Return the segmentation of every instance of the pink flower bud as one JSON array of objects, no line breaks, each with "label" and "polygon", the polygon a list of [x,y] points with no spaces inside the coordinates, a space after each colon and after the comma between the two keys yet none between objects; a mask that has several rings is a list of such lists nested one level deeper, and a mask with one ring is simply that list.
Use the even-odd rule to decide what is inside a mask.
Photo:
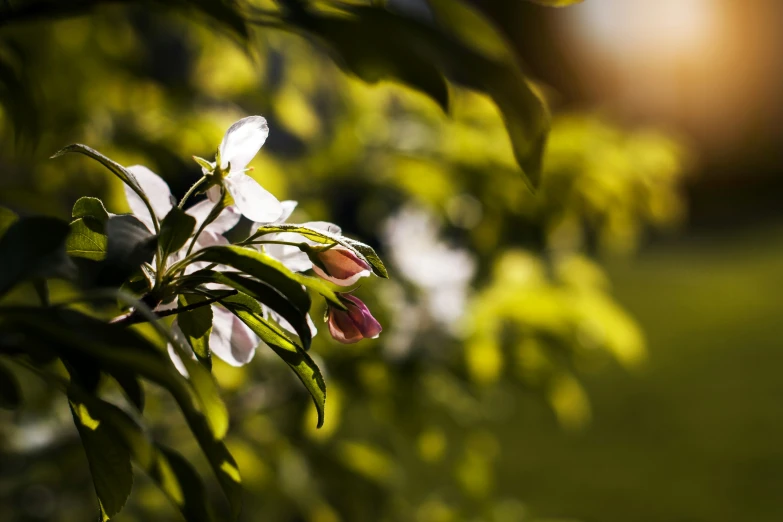
[{"label": "pink flower bud", "polygon": [[316,253],[318,261],[323,265],[324,269],[314,264],[313,269],[315,273],[324,279],[340,286],[349,286],[354,284],[362,277],[371,275],[371,269],[367,262],[362,259],[349,249],[341,246],[335,246],[335,247]]},{"label": "pink flower bud", "polygon": [[355,343],[365,338],[377,338],[382,330],[380,323],[374,318],[365,304],[359,299],[349,294],[338,294],[340,299],[348,310],[342,310],[333,306],[329,307],[327,320],[330,333],[334,339],[343,344],[350,344]]}]

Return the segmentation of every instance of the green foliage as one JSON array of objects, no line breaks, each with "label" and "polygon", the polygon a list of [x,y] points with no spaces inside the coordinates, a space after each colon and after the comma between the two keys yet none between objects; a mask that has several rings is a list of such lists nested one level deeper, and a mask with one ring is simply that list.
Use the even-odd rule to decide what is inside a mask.
[{"label": "green foliage", "polygon": [[317,424],[318,429],[323,426],[325,418],[326,385],[319,368],[308,354],[298,345],[292,342],[286,334],[278,327],[263,318],[262,311],[255,301],[241,294],[220,301],[246,324],[279,356],[284,360],[300,379],[312,397],[318,413]]},{"label": "green foliage", "polygon": [[51,218],[35,217],[18,220],[9,226],[0,240],[0,297],[17,284],[35,277],[50,277],[64,274],[67,270],[64,255],[64,245],[68,231],[68,225],[60,220]]},{"label": "green foliage", "polygon": [[[199,360],[210,369],[212,364],[209,346],[209,339],[212,328],[213,314],[210,306],[201,306],[188,311],[180,312],[177,316],[178,324],[194,353]],[[209,299],[205,296],[196,294],[181,294],[178,298],[179,307],[194,307]]]},{"label": "green foliage", "polygon": [[[133,216],[108,214],[123,209],[116,183],[107,185],[93,165],[71,160],[35,165],[29,188],[3,194],[8,199],[34,191],[20,206],[54,214],[54,191],[72,203],[71,186],[104,197],[78,199],[71,217],[105,239],[105,252],[74,260],[80,271],[66,292],[52,284],[52,307],[0,308],[0,355],[46,369],[61,362],[84,391],[78,400],[159,487],[188,520],[211,520],[210,485],[198,464],[205,456],[237,518],[244,484],[247,520],[529,520],[493,486],[494,468],[507,450],[491,431],[512,389],[532,389],[551,405],[563,426],[577,428],[589,418],[589,402],[578,376],[604,354],[629,364],[643,359],[644,351],[636,326],[611,299],[600,269],[580,256],[593,234],[631,246],[646,224],[672,223],[678,214],[675,187],[681,172],[679,151],[666,140],[629,134],[591,117],[555,118],[547,151],[548,112],[519,69],[516,58],[494,22],[468,2],[432,2],[433,22],[387,10],[374,2],[279,2],[284,9],[267,11],[231,2],[183,2],[240,33],[250,30],[254,62],[213,30],[158,15],[154,9],[133,10],[133,3],[92,11],[100,2],[14,2],[16,20],[43,19],[28,40],[41,49],[39,59],[26,62],[51,101],[52,120],[73,122],[66,132],[53,126],[42,138],[44,151],[78,139],[107,153],[76,144],[63,150],[95,158],[146,202],[155,225],[150,229]],[[246,220],[228,233],[232,246],[203,246],[183,200],[166,215],[155,215],[144,188],[124,166],[142,161],[164,170],[174,192],[191,185],[192,153],[209,157],[237,107],[268,113],[276,147],[256,160],[253,175],[277,192],[302,195],[301,215],[345,217],[350,230],[393,258],[393,278],[374,297],[389,335],[365,348],[335,347],[312,336],[308,314],[321,312],[320,294],[333,306],[343,306],[335,286],[292,270],[270,254],[275,234],[297,234],[304,253],[341,245],[369,263],[378,277],[388,277],[387,268],[370,245],[304,225],[274,223],[254,228],[246,239]],[[400,250],[380,234],[381,222],[404,201],[414,201],[445,220],[448,233],[466,246],[477,266],[476,291],[465,289],[468,312],[455,323],[443,326],[427,299],[461,284],[440,279],[460,261],[448,258],[432,269],[420,260],[412,274],[402,259],[425,247],[412,232]],[[283,365],[258,361],[240,371],[220,361],[217,325],[225,312],[242,323],[291,368],[316,404],[304,410],[300,385]],[[274,29],[315,37],[348,72],[378,85],[369,87],[341,75],[303,40]],[[162,516],[139,485],[125,513],[140,519]],[[189,56],[173,60],[157,46],[161,32]],[[114,380],[128,400],[132,416],[112,404]],[[232,202],[218,203],[200,228],[208,231]],[[160,338],[153,341],[132,325],[151,321]],[[198,445],[189,444],[170,398],[180,410]],[[52,12],[64,17],[87,12],[89,16],[60,20],[44,31]],[[538,188],[534,196],[519,173],[519,165]],[[24,276],[33,282],[51,272],[34,270]],[[175,315],[182,338],[164,324]],[[27,337],[26,344],[4,344],[18,333]],[[400,82],[426,94],[421,96],[385,81]],[[0,123],[7,132],[13,115],[6,114]],[[74,128],[84,128],[85,138],[71,136]]]},{"label": "green foliage", "polygon": [[192,236],[197,220],[177,207],[173,207],[163,220],[161,224],[161,230],[158,239],[158,243],[162,257],[166,257],[170,254],[177,251],[183,247]]}]

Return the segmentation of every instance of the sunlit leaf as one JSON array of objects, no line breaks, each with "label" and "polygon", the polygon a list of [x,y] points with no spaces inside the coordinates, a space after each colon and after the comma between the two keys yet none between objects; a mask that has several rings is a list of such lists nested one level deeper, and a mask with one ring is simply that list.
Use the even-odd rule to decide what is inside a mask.
[{"label": "sunlit leaf", "polygon": [[54,154],[51,158],[56,158],[70,152],[80,153],[89,157],[101,163],[107,168],[116,176],[131,188],[144,202],[153,218],[153,222],[157,224],[154,211],[151,206],[148,198],[133,173],[118,163],[114,161],[92,148],[82,144],[73,144],[65,147]]},{"label": "sunlit leaf", "polygon": [[340,307],[344,307],[330,286],[318,279],[292,272],[277,260],[267,255],[251,249],[237,246],[215,246],[203,249],[193,256],[193,261],[204,261],[226,265],[246,273],[272,286],[285,296],[300,312],[305,313],[309,312],[310,306],[310,299],[306,292],[302,292],[302,285],[319,293],[331,302]]},{"label": "sunlit leaf", "polygon": [[257,335],[282,359],[287,363],[300,379],[310,394],[313,400],[318,413],[317,427],[322,427],[324,420],[324,412],[326,396],[326,385],[320,370],[304,349],[289,339],[285,332],[278,327],[263,318],[261,306],[250,297],[242,294],[222,299],[221,303],[238,317]]},{"label": "sunlit leaf", "polygon": [[100,199],[92,197],[80,197],[75,203],[72,210],[72,218],[75,219],[88,217],[96,220],[103,224],[109,219],[109,214]]},{"label": "sunlit leaf", "polygon": [[166,354],[133,330],[110,324],[71,309],[53,308],[44,309],[34,308],[6,307],[0,310],[0,333],[6,333],[55,347],[65,355],[78,353],[95,359],[109,372],[122,371],[135,373],[165,388],[176,401],[219,481],[229,501],[234,519],[241,509],[242,488],[237,465],[223,442],[216,437],[212,427],[220,421],[210,423],[204,414],[196,408],[201,398],[185,378],[180,375]]},{"label": "sunlit leaf", "polygon": [[255,299],[265,305],[285,319],[292,326],[299,336],[305,349],[309,349],[311,341],[311,332],[307,320],[307,313],[298,309],[287,299],[272,287],[262,282],[254,280],[240,274],[229,272],[218,272],[207,270],[203,270],[186,277],[182,284],[186,285],[191,282],[196,284],[215,283],[229,286]]},{"label": "sunlit leaf", "polygon": [[388,273],[383,263],[372,247],[358,241],[328,231],[295,224],[280,224],[278,225],[266,225],[259,227],[252,237],[257,238],[273,233],[287,232],[300,234],[307,238],[321,243],[330,244],[336,243],[349,249],[360,258],[366,260],[372,268],[374,273],[381,277],[388,278]]},{"label": "sunlit leaf", "polygon": [[[362,48],[361,52],[368,55],[365,60],[368,64],[375,61],[382,70],[389,60],[402,61],[411,60],[416,62],[423,58],[461,84],[488,94],[501,111],[517,162],[531,185],[537,186],[540,177],[543,153],[549,128],[549,113],[542,100],[535,94],[515,60],[508,57],[500,59],[478,51],[452,35],[422,21],[380,8],[356,6],[346,7],[347,17],[304,9],[299,1],[288,0],[297,7],[286,21],[302,30],[322,37],[339,51],[348,45]],[[389,35],[371,38],[373,45],[357,46],[356,41],[365,41],[366,35]],[[386,45],[376,45],[380,41],[394,42],[394,52],[387,54]],[[398,78],[415,88],[428,92],[406,78]]]},{"label": "sunlit leaf", "polygon": [[80,257],[96,261],[102,261],[106,256],[108,241],[105,231],[105,224],[92,217],[82,217],[77,219],[70,224],[70,232],[66,241],[66,253],[71,256],[76,257]]},{"label": "sunlit leaf", "polygon": [[210,507],[203,483],[193,467],[180,455],[174,451],[154,443],[136,422],[121,409],[94,396],[73,390],[72,393],[94,413],[96,418],[107,425],[113,432],[118,441],[126,446],[132,458],[155,482],[167,496],[181,511],[188,521],[205,522],[213,520]]},{"label": "sunlit leaf", "polygon": [[[213,314],[210,306],[202,306],[197,308],[177,314],[177,323],[185,336],[197,357],[207,368],[211,368],[212,364],[209,343],[209,339],[212,329]],[[197,304],[208,299],[201,295],[187,294],[189,295],[181,294],[178,299],[180,307],[184,307]]]},{"label": "sunlit leaf", "polygon": [[98,418],[95,412],[90,410],[87,405],[73,398],[69,397],[72,414],[84,447],[91,473],[94,486],[98,497],[102,520],[106,521],[118,513],[122,508],[131,492],[133,481],[133,474],[131,465],[130,454],[126,446],[119,441],[109,426]]}]

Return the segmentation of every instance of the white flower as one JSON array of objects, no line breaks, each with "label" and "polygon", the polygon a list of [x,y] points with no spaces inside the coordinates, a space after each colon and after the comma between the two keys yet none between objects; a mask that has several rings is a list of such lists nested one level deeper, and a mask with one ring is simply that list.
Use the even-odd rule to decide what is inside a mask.
[{"label": "white flower", "polygon": [[[247,166],[266,141],[269,131],[265,118],[258,116],[250,116],[237,121],[227,131],[218,149],[219,165],[216,165],[218,172],[224,176],[223,185],[232,197],[240,213],[250,220],[261,223],[269,223],[278,220],[285,210],[277,198],[263,188],[252,178],[244,173]],[[207,193],[211,202],[217,202],[220,192],[218,187],[212,187]]]},{"label": "white flower", "polygon": [[[213,323],[209,342],[211,351],[218,357],[234,367],[244,365],[252,359],[259,341],[258,337],[235,315],[220,305],[212,305]],[[148,168],[141,166],[127,167],[134,175],[146,194],[157,219],[162,220],[174,206],[174,199],[167,183]],[[202,231],[194,246],[194,251],[210,246],[229,244],[222,234],[235,226],[241,217],[234,207],[228,207],[211,223]],[[144,223],[152,233],[154,229],[152,219],[146,206],[138,195],[126,186],[126,198],[134,216]],[[196,226],[194,230],[198,229],[214,207],[209,201],[205,200],[185,211],[196,219]],[[183,365],[173,348],[169,345],[169,352],[175,365],[183,375],[187,375]],[[187,245],[183,249],[170,255],[169,260],[173,262],[184,257]],[[204,263],[195,263],[188,266],[185,273],[191,273],[203,267]],[[172,324],[172,330],[179,339],[185,339],[175,320]],[[158,311],[176,308],[178,304],[174,301],[157,307]]]},{"label": "white flower", "polygon": [[410,281],[423,290],[430,315],[442,324],[450,328],[456,327],[464,312],[471,281],[476,271],[476,261],[467,250],[452,247],[439,238],[439,224],[434,216],[423,209],[411,207],[405,207],[386,221],[384,233],[384,240],[392,260],[400,272]]}]

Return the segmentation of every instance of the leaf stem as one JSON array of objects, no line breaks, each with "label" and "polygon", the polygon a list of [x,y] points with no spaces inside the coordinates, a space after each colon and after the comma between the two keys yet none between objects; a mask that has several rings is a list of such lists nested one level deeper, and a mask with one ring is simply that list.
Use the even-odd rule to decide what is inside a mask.
[{"label": "leaf stem", "polygon": [[182,198],[178,205],[179,209],[183,209],[185,203],[207,179],[207,176],[203,176],[199,180],[195,182]]}]

